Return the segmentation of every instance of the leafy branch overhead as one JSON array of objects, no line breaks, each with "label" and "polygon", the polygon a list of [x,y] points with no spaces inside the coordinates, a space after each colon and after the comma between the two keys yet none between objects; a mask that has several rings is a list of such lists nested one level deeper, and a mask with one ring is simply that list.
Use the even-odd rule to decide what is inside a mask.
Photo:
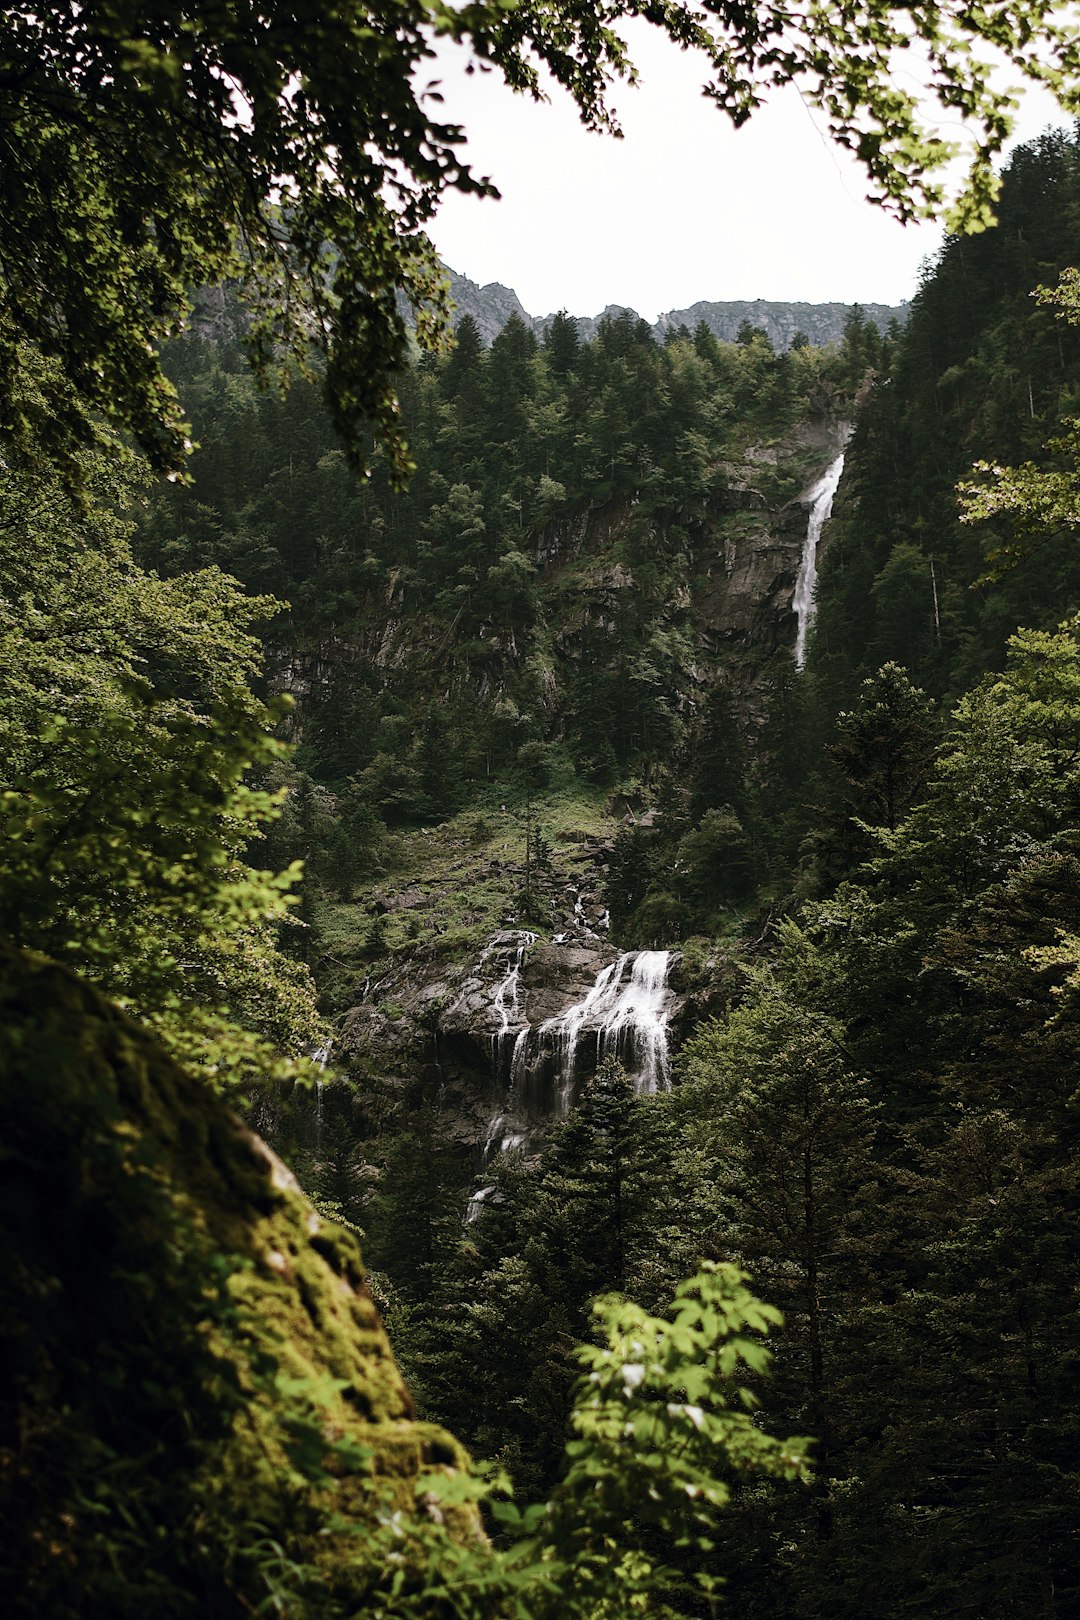
[{"label": "leafy branch overhead", "polygon": [[[76,451],[104,430],[130,432],[157,472],[181,473],[189,444],[178,400],[157,361],[157,345],[184,324],[193,287],[235,278],[250,312],[247,345],[261,380],[283,383],[290,361],[307,365],[313,348],[326,356],[328,397],[355,466],[363,468],[381,437],[399,478],[410,470],[392,380],[410,354],[409,306],[421,348],[438,348],[448,329],[447,287],[425,229],[447,190],[495,196],[495,184],[468,167],[462,128],[441,116],[433,48],[439,37],[464,46],[515,90],[543,99],[549,80],[571,94],[587,127],[619,133],[607,96],[613,83],[636,78],[619,28],[641,17],[702,58],[706,93],[739,126],[776,85],[793,81],[824,115],[831,135],[863,163],[877,199],[902,219],[937,210],[945,199],[939,171],[956,150],[934,132],[926,107],[892,75],[901,61],[926,76],[929,102],[968,119],[974,134],[971,172],[951,217],[958,226],[977,229],[989,220],[997,183],[990,165],[1008,133],[1012,103],[978,53],[986,48],[1074,108],[1080,52],[1077,33],[1050,0],[985,10],[957,4],[745,5],[713,0],[699,9],[669,0],[611,0],[598,7],[538,0],[450,5],[447,0],[357,0],[303,15],[277,1],[209,6],[162,0],[135,9],[117,0],[75,3],[7,9],[0,25],[0,433],[10,453],[40,447],[77,483]],[[35,413],[14,381],[26,341],[60,361],[62,372]]]}]

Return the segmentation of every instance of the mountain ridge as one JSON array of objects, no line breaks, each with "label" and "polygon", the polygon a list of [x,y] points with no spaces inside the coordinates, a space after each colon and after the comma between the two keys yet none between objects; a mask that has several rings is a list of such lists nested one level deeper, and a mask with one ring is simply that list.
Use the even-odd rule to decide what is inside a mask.
[{"label": "mountain ridge", "polygon": [[[775,349],[788,349],[799,332],[815,347],[841,341],[846,319],[855,308],[883,332],[893,320],[903,323],[908,316],[908,303],[892,306],[876,303],[847,304],[840,302],[815,303],[756,300],[699,301],[688,307],[664,312],[649,327],[657,341],[683,324],[692,330],[702,321],[719,341],[734,341],[744,321],[766,332]],[[447,267],[452,299],[456,307],[455,326],[466,314],[474,318],[485,346],[489,344],[515,315],[534,333],[542,338],[556,312],[537,317],[526,311],[515,290],[495,281],[482,285]],[[582,340],[593,339],[604,317],[638,313],[628,306],[611,304],[595,316],[572,315]]]}]

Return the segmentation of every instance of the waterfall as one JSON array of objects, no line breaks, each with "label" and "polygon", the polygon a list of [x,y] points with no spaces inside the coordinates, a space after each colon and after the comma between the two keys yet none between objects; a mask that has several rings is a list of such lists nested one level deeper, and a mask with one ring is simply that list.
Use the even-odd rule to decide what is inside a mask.
[{"label": "waterfall", "polygon": [[[583,1048],[588,1043],[597,1066],[609,1055],[620,1059],[639,1094],[650,1094],[669,1088],[668,1024],[671,1000],[667,985],[672,953],[664,951],[627,952],[603,969],[583,1000],[533,1030],[526,1021],[514,1034],[510,1025],[522,1016],[518,1001],[518,979],[525,951],[536,937],[528,933],[517,949],[515,962],[496,992],[495,1006],[500,1016],[500,1029],[492,1038],[492,1059],[496,1080],[505,1070],[505,1049],[513,1032],[513,1045],[509,1063],[509,1094],[505,1112],[497,1113],[490,1122],[481,1160],[484,1165],[495,1155],[526,1147],[529,1134],[516,1126],[515,1117],[527,1087],[530,1060],[554,1071],[556,1114],[569,1113]],[[466,1225],[478,1219],[495,1186],[486,1184],[472,1194],[465,1213]]]},{"label": "waterfall", "polygon": [[559,1113],[566,1114],[571,1104],[582,1042],[591,1037],[597,1065],[610,1055],[620,1058],[640,1095],[668,1089],[669,1077],[667,1026],[669,1014],[667,980],[671,953],[664,951],[626,952],[602,971],[584,999],[561,1015],[542,1024],[539,1031],[540,1045],[553,1053]]},{"label": "waterfall", "polygon": [[[834,499],[844,466],[845,454],[843,447],[810,492],[810,509],[806,536],[792,600],[792,609],[797,617],[797,632],[795,648],[795,665],[800,670],[805,666],[807,635],[814,616],[818,545],[825,524],[830,518]],[[851,430],[846,427],[841,434],[845,446]]]},{"label": "waterfall", "polygon": [[[491,1060],[494,1079],[498,1083],[506,1067],[504,1055],[512,1036],[513,1043],[509,1066],[509,1108],[513,1105],[523,1068],[529,1029],[519,998],[519,980],[526,950],[538,939],[534,932],[521,930],[511,966],[496,988],[493,1004],[499,1019],[499,1028],[491,1037]],[[486,1164],[493,1152],[504,1153],[523,1147],[526,1136],[513,1128],[505,1112],[498,1112],[491,1118],[482,1154],[482,1163]],[[466,1210],[465,1223],[470,1224],[479,1217],[484,1201],[495,1188],[486,1185],[472,1194]],[[485,961],[492,952],[485,951]],[[514,1024],[522,1026],[515,1031]]]},{"label": "waterfall", "polygon": [[[511,1025],[520,1023],[524,1016],[519,1003],[518,989],[520,974],[526,950],[536,941],[537,934],[527,931],[521,931],[513,963],[505,977],[497,987],[494,999],[494,1006],[500,1020],[500,1028],[491,1036],[493,1072],[497,1079],[503,1070],[503,1055],[511,1029]],[[514,1053],[511,1062],[511,1072],[521,1035],[515,1034]]]},{"label": "waterfall", "polygon": [[469,1199],[466,1210],[465,1219],[465,1224],[469,1225],[476,1221],[481,1213],[485,1201],[495,1189],[493,1185],[487,1185],[474,1192]]},{"label": "waterfall", "polygon": [[[324,1083],[322,1079],[317,1079],[315,1083],[316,1099],[314,1142],[316,1154],[321,1155],[323,1143],[323,1113]],[[321,1073],[326,1069],[332,1051],[333,1039],[331,1038],[328,1042],[313,1049],[310,1053],[310,1060],[315,1063]]]}]

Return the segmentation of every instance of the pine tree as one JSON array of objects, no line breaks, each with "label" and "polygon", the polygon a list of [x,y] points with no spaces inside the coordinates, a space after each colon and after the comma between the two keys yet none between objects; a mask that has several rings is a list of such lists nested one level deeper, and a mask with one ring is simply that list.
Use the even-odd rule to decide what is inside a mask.
[{"label": "pine tree", "polygon": [[707,810],[729,805],[739,814],[745,804],[746,790],[746,747],[732,694],[726,686],[717,683],[709,691],[693,736],[689,769],[690,785],[689,816],[697,823]]},{"label": "pine tree", "polygon": [[899,665],[889,663],[862,683],[856,707],[838,715],[835,741],[828,750],[833,768],[833,804],[824,810],[813,833],[817,881],[826,887],[853,871],[876,849],[870,827],[893,831],[926,791],[937,732],[933,705]]},{"label": "pine tree", "polygon": [[427,706],[415,754],[415,763],[426,819],[438,823],[454,813],[461,805],[464,787],[460,748],[451,730],[444,706],[440,701]]},{"label": "pine tree", "polygon": [[589,1330],[589,1304],[597,1294],[626,1287],[642,1235],[646,1193],[641,1105],[619,1064],[609,1059],[586,1081],[571,1115],[553,1130],[538,1169],[530,1171],[515,1154],[484,1170],[491,1189],[455,1260],[447,1268],[429,1312],[430,1349],[424,1365],[433,1405],[472,1444],[516,1466],[520,1479],[533,1491],[551,1486],[559,1469],[571,1386],[576,1375],[571,1349]]},{"label": "pine tree", "polygon": [[576,321],[561,309],[552,319],[544,336],[543,345],[551,371],[557,377],[565,380],[575,368],[581,348],[581,344]]}]

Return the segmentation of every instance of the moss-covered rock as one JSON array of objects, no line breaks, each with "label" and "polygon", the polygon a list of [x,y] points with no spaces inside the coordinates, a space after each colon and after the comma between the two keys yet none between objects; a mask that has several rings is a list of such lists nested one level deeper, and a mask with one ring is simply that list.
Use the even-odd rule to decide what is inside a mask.
[{"label": "moss-covered rock", "polygon": [[[378,1583],[377,1524],[393,1506],[415,1508],[415,1483],[426,1471],[461,1469],[465,1457],[447,1434],[417,1420],[365,1282],[352,1235],[320,1219],[279,1160],[216,1098],[169,1059],[149,1036],[81,980],[55,964],[2,949],[0,970],[0,1588],[15,1596],[15,1613],[41,1617],[203,1616],[360,1614]],[[474,1511],[446,1509],[451,1534],[478,1535]]]}]

